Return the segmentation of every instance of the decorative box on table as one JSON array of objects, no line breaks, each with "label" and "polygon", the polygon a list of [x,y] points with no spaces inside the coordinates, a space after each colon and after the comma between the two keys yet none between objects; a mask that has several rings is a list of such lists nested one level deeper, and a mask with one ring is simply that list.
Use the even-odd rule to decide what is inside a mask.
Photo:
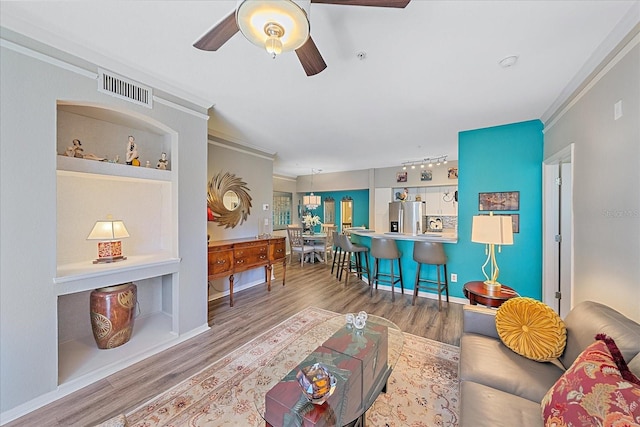
[{"label": "decorative box on table", "polygon": [[[321,346],[313,352],[295,369],[288,374],[267,393],[265,399],[265,420],[273,426],[285,426],[290,425],[308,427],[313,427],[342,425],[341,420],[346,416],[349,409],[353,413],[353,407],[358,408],[361,403],[361,395],[360,382],[353,380],[354,373],[359,371],[360,365],[358,360],[340,353],[335,352]],[[296,375],[300,368],[320,362],[336,377],[337,383],[335,392],[321,405],[315,405],[308,401],[296,379]],[[354,384],[357,386],[354,391]]]},{"label": "decorative box on table", "polygon": [[387,372],[388,352],[388,327],[370,323],[367,323],[364,330],[360,330],[353,328],[344,327],[339,330],[322,345],[332,350],[357,359],[360,365],[358,370],[354,374],[354,380],[357,378],[360,382],[363,404],[367,404],[373,387],[376,382],[382,380],[381,376]]}]

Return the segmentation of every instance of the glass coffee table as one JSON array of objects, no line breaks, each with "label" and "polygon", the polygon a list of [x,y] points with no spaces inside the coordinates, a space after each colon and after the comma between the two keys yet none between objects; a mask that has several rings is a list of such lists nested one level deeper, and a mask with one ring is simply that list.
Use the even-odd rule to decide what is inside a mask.
[{"label": "glass coffee table", "polygon": [[[364,425],[365,413],[381,392],[386,391],[387,381],[402,351],[404,340],[401,330],[393,323],[381,317],[369,315],[364,328],[359,329],[347,324],[343,314],[315,326],[273,357],[259,372],[256,378],[254,401],[258,411],[269,427],[310,426],[329,426]],[[323,404],[319,405],[309,402],[295,376],[300,369],[320,362],[336,379],[335,391]]]}]

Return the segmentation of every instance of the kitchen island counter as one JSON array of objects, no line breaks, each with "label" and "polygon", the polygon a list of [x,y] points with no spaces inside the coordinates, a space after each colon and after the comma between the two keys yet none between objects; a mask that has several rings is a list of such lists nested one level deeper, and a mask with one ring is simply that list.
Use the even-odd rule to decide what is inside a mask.
[{"label": "kitchen island counter", "polygon": [[396,240],[419,241],[426,241],[448,243],[457,243],[458,237],[456,231],[431,232],[423,233],[425,234],[414,235],[410,233],[389,232],[383,233],[378,233],[373,230],[354,229],[350,229],[349,233],[362,237],[377,238],[388,238]]},{"label": "kitchen island counter", "polygon": [[[449,262],[453,261],[458,238],[456,232],[431,232],[419,235],[406,234],[402,233],[377,233],[372,230],[352,229],[348,230],[353,242],[367,247],[371,248],[372,239],[379,238],[395,239],[401,256],[400,261],[402,265],[402,273],[405,290],[405,297],[407,302],[410,303],[413,293],[417,264],[413,259],[413,252],[414,242],[421,241],[442,242]],[[435,268],[424,268],[420,276],[425,278],[436,279],[436,272]],[[430,291],[419,291],[419,296],[433,299],[437,299],[437,293]],[[463,294],[457,283],[450,284],[450,295]],[[389,273],[390,263],[385,261],[380,263],[380,268],[382,273]],[[391,289],[388,285],[380,284],[379,289],[387,291]],[[374,261],[369,250],[366,255],[370,257],[370,266],[373,266]],[[399,291],[399,283],[396,286],[396,298]],[[368,283],[368,279],[365,274],[363,280]],[[465,298],[462,302],[466,302]]]}]

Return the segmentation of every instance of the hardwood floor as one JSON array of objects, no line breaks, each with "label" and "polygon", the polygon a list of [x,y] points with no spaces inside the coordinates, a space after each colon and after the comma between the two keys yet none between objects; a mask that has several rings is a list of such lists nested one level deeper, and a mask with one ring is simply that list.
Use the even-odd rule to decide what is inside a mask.
[{"label": "hardwood floor", "polygon": [[286,287],[281,285],[282,267],[275,268],[276,280],[272,282],[271,292],[261,285],[234,294],[234,307],[229,307],[229,297],[209,301],[209,320],[210,330],[54,402],[11,423],[6,426],[90,426],[121,413],[129,412],[163,391],[172,387],[263,332],[278,324],[305,307],[314,306],[339,313],[363,311],[392,320],[404,332],[459,346],[462,327],[462,304],[443,304],[442,312],[438,311],[436,300],[421,298],[412,307],[410,294],[396,295],[396,302],[391,302],[391,292],[379,290],[370,298],[368,285],[351,276],[347,287],[330,273],[331,265],[320,264],[300,266],[295,263],[287,266]]}]

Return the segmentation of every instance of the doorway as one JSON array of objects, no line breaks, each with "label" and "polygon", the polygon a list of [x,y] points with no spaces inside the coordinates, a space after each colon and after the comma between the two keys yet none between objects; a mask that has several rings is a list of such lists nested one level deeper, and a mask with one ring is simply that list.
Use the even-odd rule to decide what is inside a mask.
[{"label": "doorway", "polygon": [[551,307],[563,318],[573,306],[573,193],[573,157],[574,143],[544,161],[543,168],[543,302]]}]

